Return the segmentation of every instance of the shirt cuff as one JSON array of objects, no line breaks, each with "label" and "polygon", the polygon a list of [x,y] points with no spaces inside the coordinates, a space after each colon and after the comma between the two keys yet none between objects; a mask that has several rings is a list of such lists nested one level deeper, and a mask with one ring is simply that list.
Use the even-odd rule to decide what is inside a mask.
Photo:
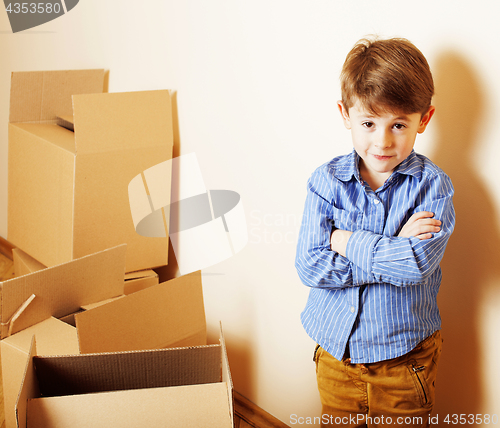
[{"label": "shirt cuff", "polygon": [[381,236],[372,232],[363,230],[357,230],[352,234],[347,243],[346,250],[346,255],[347,259],[360,268],[364,272],[371,276],[374,250],[376,244],[381,238]]}]

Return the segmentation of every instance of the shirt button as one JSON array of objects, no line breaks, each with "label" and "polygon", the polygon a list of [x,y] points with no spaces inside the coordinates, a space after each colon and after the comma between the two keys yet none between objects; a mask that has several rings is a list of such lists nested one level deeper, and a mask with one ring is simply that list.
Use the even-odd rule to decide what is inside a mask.
[{"label": "shirt button", "polygon": [[351,313],[354,313],[355,311],[355,307],[353,306],[352,305],[350,309]]},{"label": "shirt button", "polygon": [[374,199],[374,203],[377,204],[381,203],[380,202],[378,199]]}]

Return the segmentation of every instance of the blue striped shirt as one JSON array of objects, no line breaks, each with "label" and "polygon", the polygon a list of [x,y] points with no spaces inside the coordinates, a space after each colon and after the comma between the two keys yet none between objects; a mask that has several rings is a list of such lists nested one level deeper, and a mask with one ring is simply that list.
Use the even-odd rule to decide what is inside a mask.
[{"label": "blue striped shirt", "polygon": [[[426,157],[412,152],[395,170],[382,186],[374,191],[361,179],[358,167],[359,156],[354,151],[348,155],[337,157],[315,170],[308,181],[306,202],[299,235],[295,265],[303,283],[311,288],[306,306],[301,316],[302,323],[309,336],[337,359],[341,361],[347,346],[353,363],[371,363],[401,356],[410,351],[421,341],[441,327],[441,320],[436,300],[441,281],[440,263],[448,240],[454,228],[455,217],[452,199],[454,190],[450,178]],[[396,236],[413,213],[427,210],[435,214],[434,218],[442,221],[441,230],[430,239],[406,238]],[[332,227],[353,232],[347,244],[346,258],[332,251],[329,244]]]}]

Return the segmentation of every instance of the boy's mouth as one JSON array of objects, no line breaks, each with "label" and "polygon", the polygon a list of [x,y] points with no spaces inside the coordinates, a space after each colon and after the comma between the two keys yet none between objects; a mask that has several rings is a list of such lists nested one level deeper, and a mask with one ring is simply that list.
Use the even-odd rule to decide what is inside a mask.
[{"label": "boy's mouth", "polygon": [[392,156],[377,155],[375,154],[374,153],[373,157],[378,160],[383,161],[391,159]]}]

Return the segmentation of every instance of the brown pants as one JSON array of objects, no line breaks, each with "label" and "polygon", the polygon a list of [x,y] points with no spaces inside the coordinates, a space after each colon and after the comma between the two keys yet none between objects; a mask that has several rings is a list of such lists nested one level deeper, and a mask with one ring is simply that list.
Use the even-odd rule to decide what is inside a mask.
[{"label": "brown pants", "polygon": [[322,426],[362,427],[427,427],[434,400],[435,382],[442,343],[440,332],[438,331],[423,341],[414,349],[401,357],[370,364],[351,364],[347,357],[340,362],[320,347],[316,350],[315,357],[318,386],[323,407],[322,418]]}]

